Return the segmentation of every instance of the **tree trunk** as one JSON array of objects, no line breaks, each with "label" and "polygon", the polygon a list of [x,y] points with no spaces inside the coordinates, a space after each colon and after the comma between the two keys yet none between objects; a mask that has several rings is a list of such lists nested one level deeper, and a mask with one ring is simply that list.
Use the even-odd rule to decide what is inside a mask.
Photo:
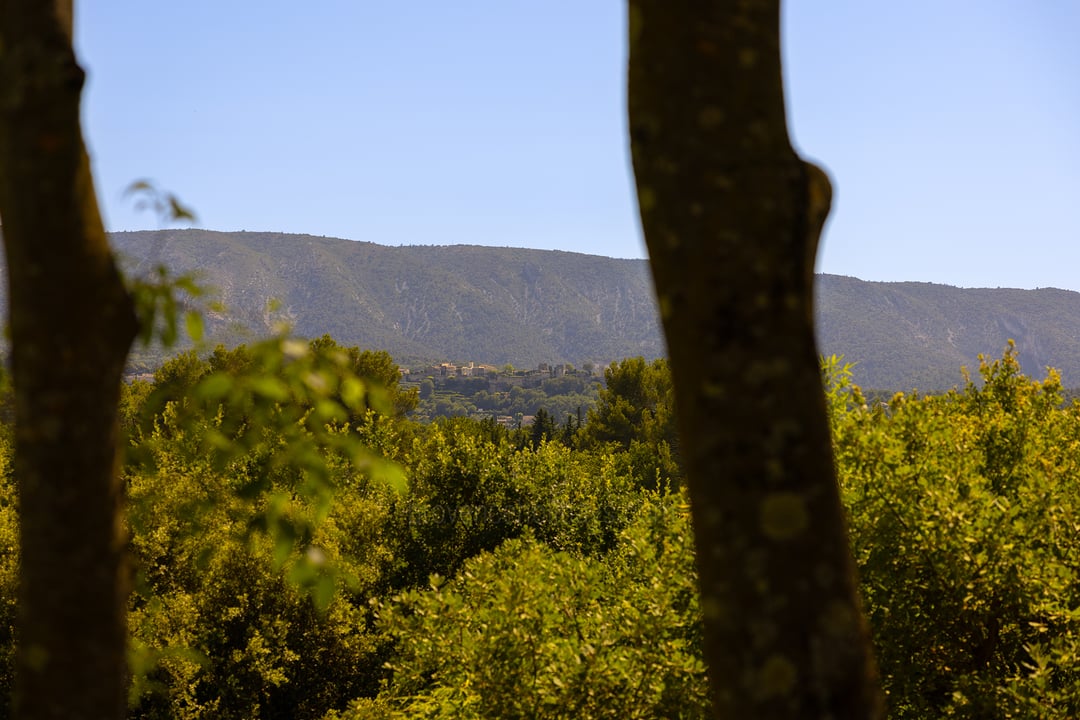
[{"label": "tree trunk", "polygon": [[708,662],[716,718],[877,718],[882,712],[873,659],[858,603],[852,563],[836,481],[813,327],[813,270],[819,236],[830,206],[831,188],[825,173],[797,157],[787,135],[780,63],[779,0],[630,0],[629,119],[639,205],[670,357],[696,537]]},{"label": "tree trunk", "polygon": [[84,74],[75,61],[71,41],[71,0],[0,0],[0,206],[8,271],[16,432],[15,465],[21,516],[21,580],[19,602],[16,716],[22,718],[123,718],[125,711],[125,574],[119,516],[120,487],[117,472],[117,406],[123,364],[137,327],[133,306],[115,266],[101,222],[79,123],[79,103]]}]

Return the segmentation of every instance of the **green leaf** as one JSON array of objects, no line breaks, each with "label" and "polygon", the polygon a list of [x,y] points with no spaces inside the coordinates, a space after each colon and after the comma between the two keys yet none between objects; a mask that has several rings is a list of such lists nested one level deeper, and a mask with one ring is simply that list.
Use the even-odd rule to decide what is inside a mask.
[{"label": "green leaf", "polygon": [[152,183],[146,179],[141,179],[131,182],[124,191],[124,197],[129,196],[139,192],[154,191],[155,189]]},{"label": "green leaf", "polygon": [[235,384],[233,378],[227,374],[222,372],[214,372],[199,383],[195,390],[195,396],[200,399],[207,402],[214,402],[219,400],[231,392]]},{"label": "green leaf", "polygon": [[190,309],[185,315],[185,324],[187,333],[192,340],[197,343],[202,341],[204,337],[204,322],[201,313]]},{"label": "green leaf", "polygon": [[174,195],[169,194],[167,198],[171,215],[171,219],[175,221],[180,220],[191,222],[195,221],[196,217],[193,211],[181,204],[179,200]]},{"label": "green leaf", "polygon": [[361,449],[354,457],[354,461],[358,466],[366,468],[373,479],[384,484],[397,493],[402,494],[408,491],[409,485],[408,476],[404,467],[397,463],[383,458],[372,455],[365,449]]},{"label": "green leaf", "polygon": [[310,589],[310,595],[317,610],[321,613],[325,612],[333,599],[336,589],[337,584],[333,575],[329,573],[323,572],[318,575]]},{"label": "green leaf", "polygon": [[365,388],[364,383],[358,378],[350,376],[344,378],[341,385],[341,397],[346,407],[354,411],[363,409],[364,403]]},{"label": "green leaf", "polygon": [[231,439],[221,432],[215,429],[207,429],[204,436],[210,447],[219,450],[228,452],[235,451],[238,447]]},{"label": "green leaf", "polygon": [[295,549],[296,543],[301,534],[293,521],[287,518],[279,518],[276,523],[270,523],[270,530],[274,537],[274,546],[272,555],[274,567],[281,568]]},{"label": "green leaf", "polygon": [[204,571],[208,569],[213,558],[215,548],[207,546],[200,549],[196,556],[194,564],[196,569],[200,571]]},{"label": "green leaf", "polygon": [[368,390],[366,399],[369,406],[373,409],[383,414],[388,415],[393,413],[393,407],[388,390],[380,386],[371,386]]},{"label": "green leaf", "polygon": [[237,488],[236,493],[238,497],[249,500],[257,498],[270,488],[271,484],[269,478],[260,475],[243,483]]},{"label": "green leaf", "polygon": [[348,420],[348,413],[340,404],[335,401],[328,399],[322,399],[317,402],[315,408],[316,412],[323,424],[333,420],[344,422]]},{"label": "green leaf", "polygon": [[289,398],[289,389],[285,382],[276,377],[268,376],[257,376],[248,379],[249,386],[253,392],[273,401],[282,402]]}]

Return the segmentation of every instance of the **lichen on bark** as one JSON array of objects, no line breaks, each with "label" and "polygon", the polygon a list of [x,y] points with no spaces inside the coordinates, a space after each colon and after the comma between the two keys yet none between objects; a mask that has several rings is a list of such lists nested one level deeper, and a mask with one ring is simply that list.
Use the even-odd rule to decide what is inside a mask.
[{"label": "lichen on bark", "polygon": [[123,718],[126,709],[125,602],[124,544],[119,521],[121,487],[118,476],[117,409],[123,365],[137,326],[133,305],[114,263],[101,222],[79,121],[80,94],[84,76],[71,48],[71,1],[0,0],[0,213],[7,264],[15,415],[15,471],[20,507],[20,582],[15,716],[21,718]]},{"label": "lichen on bark", "polygon": [[692,506],[705,625],[705,648],[717,717],[866,719],[880,717],[882,708],[868,636],[860,614],[834,468],[813,328],[813,265],[832,194],[826,173],[796,156],[787,134],[780,63],[779,1],[631,0],[630,11],[629,108],[631,147],[641,215],[674,379],[678,419]]}]

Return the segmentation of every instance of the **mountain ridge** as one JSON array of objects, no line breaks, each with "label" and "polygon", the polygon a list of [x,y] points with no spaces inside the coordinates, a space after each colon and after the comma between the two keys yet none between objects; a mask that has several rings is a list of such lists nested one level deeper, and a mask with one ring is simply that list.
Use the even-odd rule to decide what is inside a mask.
[{"label": "mountain ridge", "polygon": [[[245,326],[269,330],[269,317],[262,309],[272,297],[283,301],[282,314],[300,335],[315,336],[327,332],[346,343],[389,350],[395,357],[466,360],[531,367],[543,362],[603,362],[635,355],[662,357],[664,348],[647,260],[609,258],[565,251],[462,245],[385,246],[370,242],[277,233],[218,233],[200,230],[162,230],[112,234],[113,243],[122,253],[143,256],[142,270],[150,260],[179,270],[202,269],[208,283],[222,288],[224,301]],[[1057,289],[961,288],[937,283],[866,281],[846,276],[816,275],[816,329],[821,353],[842,355],[854,364],[854,379],[865,388],[937,391],[963,383],[962,367],[977,369],[978,354],[998,358],[1012,339],[1025,372],[1041,377],[1049,365],[1060,370],[1067,385],[1080,385],[1080,293]]]},{"label": "mountain ridge", "polygon": [[[386,246],[371,242],[293,234],[186,229],[110,233],[110,239],[128,274],[149,274],[160,264],[177,273],[195,271],[203,284],[216,289],[228,313],[208,313],[210,338],[230,344],[269,334],[277,321],[286,321],[300,337],[316,337],[328,332],[341,343],[388,351],[400,360],[443,360],[534,367],[541,363],[604,363],[630,356],[659,357],[665,353],[647,260],[621,259],[564,251],[466,245]],[[1010,339],[1015,341],[1020,362],[1026,373],[1040,378],[1048,365],[1060,369],[1065,386],[1080,386],[1080,293],[1059,289],[961,288],[937,283],[866,281],[844,275],[816,275],[816,328],[820,351],[854,362],[854,380],[866,389],[938,391],[963,383],[962,365],[976,371],[979,354],[999,358]],[[281,307],[267,310],[275,298]],[[0,301],[6,313],[6,291]]]},{"label": "mountain ridge", "polygon": [[329,333],[343,343],[386,349],[396,356],[470,360],[530,366],[543,362],[606,361],[632,355],[656,357],[663,354],[647,265],[641,260],[620,260],[570,252],[474,246],[382,246],[374,243],[273,233],[217,233],[202,230],[121,232],[110,236],[129,272],[143,273],[160,263],[177,272],[199,270],[204,283],[218,289],[233,318],[258,331],[269,331],[271,322],[262,309],[272,297],[282,301],[280,313],[301,336]]},{"label": "mountain ridge", "polygon": [[856,363],[855,380],[867,387],[937,391],[963,383],[962,365],[976,374],[980,354],[992,359],[999,357],[1012,339],[1025,373],[1042,378],[1048,366],[1059,369],[1067,386],[1080,385],[1080,292],[1051,288],[1028,290],[1008,288],[962,288],[934,283],[865,281],[844,276],[820,275],[816,286],[818,343],[825,353],[835,352]]}]

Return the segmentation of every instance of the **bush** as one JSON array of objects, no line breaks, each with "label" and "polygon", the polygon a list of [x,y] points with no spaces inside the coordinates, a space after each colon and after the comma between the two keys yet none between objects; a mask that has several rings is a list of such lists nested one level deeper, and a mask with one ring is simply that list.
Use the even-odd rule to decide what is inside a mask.
[{"label": "bush", "polygon": [[[523,443],[493,422],[459,418],[421,427],[410,422],[355,372],[357,357],[325,340],[314,344],[280,341],[215,355],[207,364],[185,355],[160,373],[160,387],[133,386],[125,396],[125,421],[133,442],[126,471],[131,552],[138,570],[130,610],[134,680],[131,717],[149,718],[656,717],[708,717],[692,544],[684,496],[672,490],[678,465],[661,435],[575,450],[559,442]],[[1036,383],[1022,376],[1012,348],[959,390],[937,396],[903,396],[868,404],[839,357],[822,364],[838,469],[863,594],[891,712],[894,718],[1076,718],[1080,707],[1080,405],[1063,405],[1057,375]],[[7,698],[12,684],[18,536],[8,428],[0,436],[0,687]]]},{"label": "bush", "polygon": [[838,465],[865,602],[893,718],[959,717],[974,718],[1013,717],[1067,718],[1080,716],[1080,586],[1075,578],[1080,554],[1080,492],[1075,481],[1080,475],[1080,407],[1060,408],[1060,386],[1055,373],[1040,383],[1022,377],[1013,349],[999,361],[981,364],[979,382],[938,397],[896,397],[884,407],[853,406],[842,412],[833,409]]},{"label": "bush", "polygon": [[653,496],[605,559],[555,551],[528,534],[468,561],[456,578],[448,582],[433,576],[430,589],[409,591],[380,606],[381,625],[399,644],[390,665],[394,676],[376,701],[361,701],[340,718],[407,717],[499,718],[709,718],[689,527],[677,496]]}]

